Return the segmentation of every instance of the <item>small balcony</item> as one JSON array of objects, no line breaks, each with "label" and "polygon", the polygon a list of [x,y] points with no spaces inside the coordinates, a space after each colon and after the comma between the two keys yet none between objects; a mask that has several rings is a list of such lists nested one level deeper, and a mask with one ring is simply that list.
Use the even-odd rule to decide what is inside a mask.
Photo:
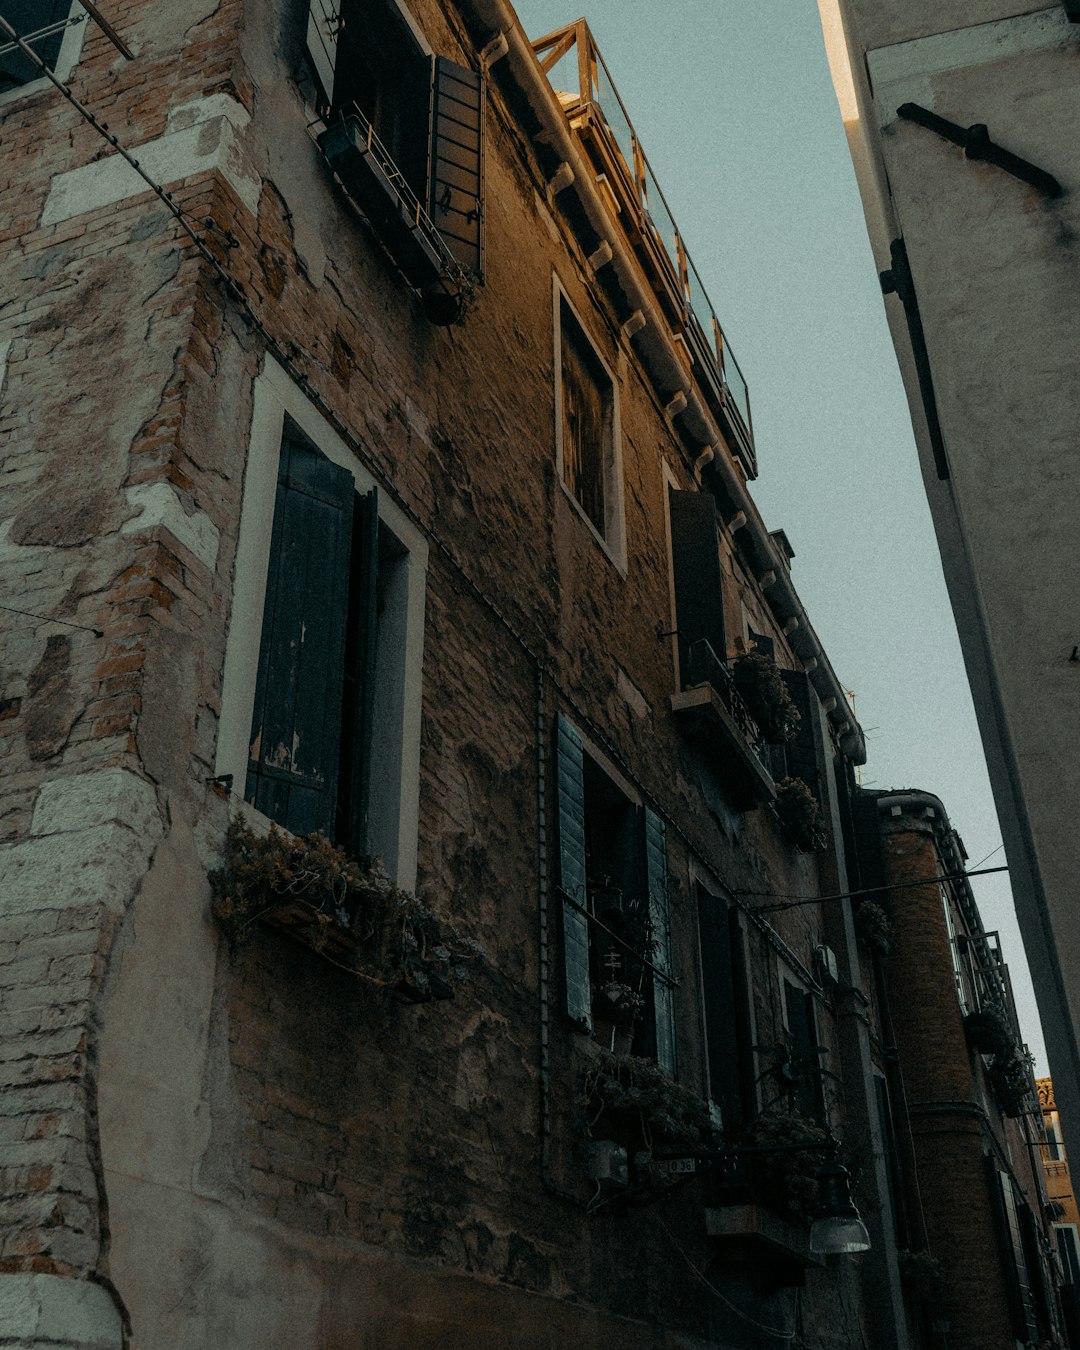
[{"label": "small balcony", "polygon": [[748,387],[606,66],[584,19],[533,41],[532,46],[596,175],[595,182],[648,282],[704,398],[751,480],[757,473]]},{"label": "small balcony", "polygon": [[735,809],[747,811],[774,800],[775,788],[768,760],[768,750],[758,726],[735,687],[726,665],[720,661],[707,641],[701,639],[690,647],[686,688],[672,696],[672,709],[679,725],[699,742],[723,782],[726,793]]}]

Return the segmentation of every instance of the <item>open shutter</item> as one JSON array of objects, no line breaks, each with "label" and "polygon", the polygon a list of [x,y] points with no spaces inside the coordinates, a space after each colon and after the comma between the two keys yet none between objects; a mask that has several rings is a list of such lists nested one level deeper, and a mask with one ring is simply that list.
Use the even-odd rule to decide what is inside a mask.
[{"label": "open shutter", "polygon": [[802,671],[780,670],[788,692],[800,714],[796,738],[785,747],[788,774],[803,780],[823,808],[827,817],[827,796],[816,697],[811,687],[808,675]]},{"label": "open shutter", "polygon": [[327,105],[333,100],[338,47],[338,35],[341,24],[339,0],[310,0],[306,34],[307,48],[324,93]]},{"label": "open shutter", "polygon": [[[560,713],[556,725],[556,763],[558,802],[559,884],[565,895],[582,907],[587,904],[584,817],[584,767],[582,743],[577,728]],[[585,1031],[592,1031],[591,994],[589,970],[589,928],[587,916],[564,899],[562,907],[562,923],[566,1008],[569,1018]]]},{"label": "open shutter", "polygon": [[354,490],[352,475],[287,433],[282,445],[271,545],[245,797],[261,811],[296,835],[318,830],[333,834],[336,814],[343,671]]},{"label": "open shutter", "polygon": [[812,996],[796,984],[784,979],[785,1008],[788,1028],[791,1036],[791,1049],[797,1075],[794,1092],[798,1109],[808,1117],[824,1121],[824,1099],[820,1059],[817,1049],[817,1041]]},{"label": "open shutter", "polygon": [[[664,975],[670,975],[672,968],[669,913],[665,825],[661,818],[647,808],[644,812],[644,841],[650,913],[656,946],[653,963]],[[659,1066],[674,1077],[677,1068],[674,1011],[674,992],[670,983],[658,975],[653,976],[653,992],[656,1058]]]},{"label": "open shutter", "polygon": [[373,488],[367,495],[355,496],[349,612],[344,665],[341,772],[337,837],[358,859],[368,856],[368,832],[371,777],[370,768],[374,707],[378,582],[378,492]]},{"label": "open shutter", "polygon": [[436,57],[435,64],[432,121],[430,216],[456,260],[476,276],[482,272],[482,141],[484,86],[482,77],[470,68],[458,65],[442,57]]},{"label": "open shutter", "polygon": [[723,607],[723,591],[714,500],[709,493],[671,489],[669,493],[672,553],[681,684],[684,688],[708,678],[708,662],[702,663],[699,649],[693,660],[690,655],[695,643],[705,639],[720,662],[726,661],[727,647]]},{"label": "open shutter", "polygon": [[1023,1341],[1038,1339],[1035,1309],[1030,1288],[1017,1207],[1012,1181],[1008,1173],[999,1170],[991,1156],[984,1159],[991,1185],[992,1202],[1013,1317],[1015,1335]]},{"label": "open shutter", "polygon": [[729,915],[726,902],[702,889],[698,891],[698,925],[702,975],[710,1097],[720,1107],[723,1126],[728,1129],[740,1124],[744,1116],[743,1080],[735,954],[732,945],[734,916]]}]

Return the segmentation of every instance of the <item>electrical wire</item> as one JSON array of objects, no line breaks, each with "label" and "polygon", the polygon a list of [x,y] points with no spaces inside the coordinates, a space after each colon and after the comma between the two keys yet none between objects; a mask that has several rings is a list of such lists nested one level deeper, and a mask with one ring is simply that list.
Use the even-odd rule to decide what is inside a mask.
[{"label": "electrical wire", "polygon": [[28,611],[5,605],[0,604],[0,610],[36,620],[42,623],[55,623],[89,632],[99,638],[104,636],[104,631],[69,620]]},{"label": "electrical wire", "polygon": [[789,1331],[775,1328],[760,1322],[746,1313],[718,1290],[715,1286],[690,1258],[661,1216],[657,1215],[657,1223],[667,1236],[672,1245],[695,1277],[717,1300],[723,1304],[738,1317],[756,1329],[779,1340],[793,1342],[798,1334],[797,1325]]},{"label": "electrical wire", "polygon": [[781,911],[805,905],[825,903],[870,894],[914,888],[936,883],[964,879],[975,876],[1007,872],[1010,868],[1006,865],[998,867],[939,874],[909,881],[862,888],[823,896],[801,896],[767,892],[735,891],[736,896],[771,898],[783,903],[753,907],[752,912],[760,914]]}]

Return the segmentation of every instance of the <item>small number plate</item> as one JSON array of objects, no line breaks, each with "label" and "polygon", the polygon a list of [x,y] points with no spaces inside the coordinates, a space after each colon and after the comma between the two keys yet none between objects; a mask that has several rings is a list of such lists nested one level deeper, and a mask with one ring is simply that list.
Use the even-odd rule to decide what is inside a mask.
[{"label": "small number plate", "polygon": [[696,1160],[692,1157],[686,1158],[660,1159],[656,1160],[656,1164],[659,1169],[670,1175],[692,1175],[696,1173]]}]

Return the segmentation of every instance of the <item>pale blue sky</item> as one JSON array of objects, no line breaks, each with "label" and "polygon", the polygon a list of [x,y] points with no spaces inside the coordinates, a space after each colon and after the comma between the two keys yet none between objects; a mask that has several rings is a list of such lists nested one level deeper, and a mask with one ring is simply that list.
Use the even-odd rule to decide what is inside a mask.
[{"label": "pale blue sky", "polygon": [[[940,796],[975,866],[1001,844],[998,825],[917,461],[911,428],[846,143],[827,67],[815,0],[579,0],[519,0],[515,8],[531,38],[586,17],[749,385],[760,474],[751,489],[769,528],[783,527],[795,550],[793,580],[839,676],[854,693],[869,747],[866,786],[923,788]],[[1045,1073],[1042,1038],[1005,875],[972,880],[987,929],[999,929],[1016,988],[1023,1032]],[[1000,850],[985,865],[1005,863]]]}]

